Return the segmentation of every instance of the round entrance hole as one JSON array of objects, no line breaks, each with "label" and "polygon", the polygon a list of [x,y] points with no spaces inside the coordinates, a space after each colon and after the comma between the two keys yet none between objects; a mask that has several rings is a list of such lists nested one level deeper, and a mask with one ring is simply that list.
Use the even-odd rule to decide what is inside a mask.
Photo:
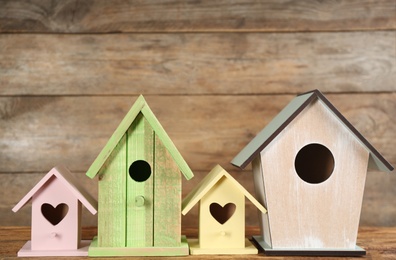
[{"label": "round entrance hole", "polygon": [[334,158],[331,152],[328,148],[323,145],[316,143],[312,143],[314,144],[309,144],[300,149],[296,156],[295,161],[295,169],[299,177],[306,182],[313,184],[321,183],[325,181],[330,177],[333,172],[335,163]]},{"label": "round entrance hole", "polygon": [[136,160],[130,165],[129,170],[129,174],[131,178],[137,182],[143,182],[147,180],[151,175],[151,168],[148,162],[147,162],[143,160]]}]

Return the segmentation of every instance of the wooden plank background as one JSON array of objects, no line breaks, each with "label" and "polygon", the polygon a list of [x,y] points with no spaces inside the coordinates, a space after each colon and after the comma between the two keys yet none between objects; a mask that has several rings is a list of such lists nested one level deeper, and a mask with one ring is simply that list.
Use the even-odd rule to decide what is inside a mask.
[{"label": "wooden plank background", "polygon": [[[396,21],[396,0],[292,1],[101,1],[44,1],[0,0],[0,225],[30,225],[30,205],[14,215],[10,210],[42,176],[58,163],[64,163],[93,194],[97,197],[97,181],[88,179],[84,174],[140,93],[144,94],[151,108],[195,173],[195,179],[183,182],[183,197],[218,163],[227,170],[250,191],[254,193],[252,176],[248,169],[242,173],[228,163],[296,94],[316,88],[320,89],[346,117],[392,164],[396,165]],[[367,179],[361,219],[361,225],[396,226],[396,175],[369,171]],[[256,209],[248,202],[246,225],[258,225]],[[197,208],[182,219],[184,226],[197,226]],[[96,216],[92,216],[85,209],[83,225],[96,225]]]}]

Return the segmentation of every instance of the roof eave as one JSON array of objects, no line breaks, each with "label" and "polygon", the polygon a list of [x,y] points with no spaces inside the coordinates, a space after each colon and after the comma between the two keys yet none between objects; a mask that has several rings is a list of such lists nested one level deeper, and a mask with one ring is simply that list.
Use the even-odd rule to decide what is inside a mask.
[{"label": "roof eave", "polygon": [[13,212],[17,212],[18,211],[28,203],[36,192],[54,175],[54,171],[52,171],[56,168],[53,168],[27,193],[25,195],[12,209]]},{"label": "roof eave", "polygon": [[86,173],[87,176],[92,179],[96,176],[101,168],[116,146],[129,127],[146,104],[144,97],[140,95],[126,115],[116,129],[106,144],[92,164]]},{"label": "roof eave", "polygon": [[216,165],[200,183],[196,187],[193,191],[192,190],[183,201],[182,204],[182,214],[185,215],[200,201],[204,195],[211,190],[220,179],[224,177],[231,181],[238,190],[258,208],[261,212],[265,213],[267,212],[265,208],[238,182],[223,168],[219,165]]},{"label": "roof eave", "polygon": [[194,175],[192,171],[179,152],[175,146],[158,120],[153,113],[142,95],[140,95],[119,125],[90,167],[87,172],[86,175],[92,179],[98,174],[101,168],[112,152],[122,137],[136,118],[139,113],[141,112],[149,123],[157,135],[161,140],[175,161],[183,175],[189,181]]},{"label": "roof eave", "polygon": [[[264,148],[268,146],[291,121],[307,106],[308,106],[315,96],[310,92],[305,94],[308,96],[301,98],[300,96],[301,102],[295,98],[270,122],[265,128],[261,130],[253,140],[251,140],[231,162],[231,164],[242,169],[244,169]],[[282,121],[282,123],[277,126],[275,130],[270,130],[271,134],[266,138],[264,140],[260,140],[260,135],[264,135],[264,134],[268,129],[273,127],[273,125],[277,125],[277,121]],[[281,120],[283,113],[287,115],[285,119]],[[295,104],[292,102],[296,102],[298,106],[294,110]],[[259,146],[253,144],[256,142],[261,143]],[[248,146],[258,146],[252,149]],[[292,112],[288,111],[291,110]]]},{"label": "roof eave", "polygon": [[307,97],[307,99],[299,106],[296,109],[268,138],[261,140],[261,144],[253,151],[247,154],[246,151],[255,140],[267,127],[271,125],[276,118],[267,125],[230,163],[242,169],[243,169],[267,146],[271,143],[280,132],[306,107],[315,99],[321,100],[344,126],[348,128],[352,133],[367,149],[370,153],[370,165],[381,171],[390,172],[394,170],[393,166],[363,137],[360,133],[331,103],[319,90],[316,89],[299,95],[290,102],[277,116],[281,114],[295,99],[302,97]]},{"label": "roof eave", "polygon": [[17,203],[11,211],[16,212],[23,207],[29,202],[36,192],[37,192],[54,176],[63,182],[64,184],[70,191],[91,213],[95,215],[97,212],[97,204],[96,200],[91,197],[75,180],[74,182],[69,170],[63,165],[59,165],[51,169],[32,189]]},{"label": "roof eave", "polygon": [[141,111],[147,120],[150,124],[156,134],[162,142],[167,149],[173,159],[178,166],[184,177],[189,180],[195,176],[192,171],[168,135],[148,105],[146,104]]}]

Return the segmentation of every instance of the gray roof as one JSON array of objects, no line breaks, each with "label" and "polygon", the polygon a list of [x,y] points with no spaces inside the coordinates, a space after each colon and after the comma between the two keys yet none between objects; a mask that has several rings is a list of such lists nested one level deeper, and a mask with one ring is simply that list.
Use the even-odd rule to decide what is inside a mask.
[{"label": "gray roof", "polygon": [[319,99],[329,108],[336,118],[349,129],[351,133],[355,136],[370,153],[369,162],[369,167],[386,172],[391,172],[394,168],[347,120],[329,101],[319,90],[315,90],[299,95],[290,102],[266,127],[245,147],[241,151],[232,161],[231,163],[236,166],[243,169],[290,123],[298,114],[314,100]]}]

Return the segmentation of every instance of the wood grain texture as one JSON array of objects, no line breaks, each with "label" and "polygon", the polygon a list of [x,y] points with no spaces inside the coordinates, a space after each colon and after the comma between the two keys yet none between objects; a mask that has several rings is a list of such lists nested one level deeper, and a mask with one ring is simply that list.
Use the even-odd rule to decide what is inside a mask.
[{"label": "wood grain texture", "polygon": [[[1,110],[0,135],[1,161],[8,162],[0,164],[0,172],[44,172],[62,161],[72,172],[86,171],[128,110],[131,103],[137,97],[119,96],[107,96],[103,97],[0,97]],[[151,96],[147,97],[152,109],[182,155],[193,170],[209,171],[217,164],[221,164],[227,171],[235,169],[229,162],[295,95],[286,95],[263,96],[257,95],[234,96]],[[396,111],[396,94],[331,94],[326,96],[339,110],[393,165],[396,161],[396,155],[394,149],[396,145],[396,123],[394,119],[394,111]]]},{"label": "wood grain texture", "polygon": [[108,157],[113,151],[116,146],[120,141],[125,134],[132,123],[138,115],[145,104],[144,98],[141,95],[135,102],[134,104],[128,112],[124,117],[121,122],[111,136],[99,154],[89,168],[86,174],[88,177],[93,178],[97,175],[99,171]]},{"label": "wood grain texture", "polygon": [[[352,123],[392,164],[396,165],[396,123],[396,4],[394,0],[282,1],[275,0],[255,1],[192,1],[85,0],[0,0],[0,225],[30,225],[30,206],[15,214],[10,210],[37,181],[56,164],[65,163],[93,195],[97,193],[97,179],[89,180],[84,174],[127,112],[139,93],[145,94],[149,104],[182,155],[196,175],[190,182],[183,179],[183,197],[217,164],[221,164],[254,195],[252,173],[240,173],[228,163],[296,94],[317,88],[325,92],[330,100]],[[396,176],[370,171],[367,177],[360,224],[396,226],[396,209],[394,205]],[[258,225],[256,208],[247,200],[246,211],[246,224]],[[198,225],[197,209],[195,208],[181,220],[183,226]],[[96,225],[98,220],[83,208],[83,225]]]},{"label": "wood grain texture", "polygon": [[185,236],[183,236],[181,246],[177,247],[137,247],[139,248],[133,247],[97,247],[97,242],[96,237],[93,239],[88,253],[89,256],[98,257],[104,257],[108,256],[113,257],[120,257],[143,256],[145,257],[150,256],[157,256],[155,257],[162,256],[185,256],[189,254],[189,248],[187,240]]},{"label": "wood grain texture", "polygon": [[[264,188],[266,195],[270,233],[272,247],[276,249],[285,248],[301,249],[316,248],[336,248],[351,249],[355,248],[366,176],[369,153],[353,134],[336,118],[331,110],[326,107],[322,101],[316,100],[306,107],[265,149],[260,152]],[[332,160],[329,164],[331,176],[322,176],[314,182],[307,176],[303,175],[304,169],[298,168],[296,154],[301,155],[303,147],[313,143],[317,143],[328,149]],[[303,159],[304,166],[311,165],[322,159],[319,151],[315,150],[316,154]],[[321,162],[320,170],[324,171],[326,159]],[[319,168],[315,176],[320,174]]]},{"label": "wood grain texture", "polygon": [[[396,210],[393,206],[396,195],[396,176],[393,174],[385,174],[377,172],[369,172],[367,176],[361,216],[360,225],[383,226],[396,226]],[[30,225],[31,206],[30,204],[16,214],[11,211],[11,208],[44,176],[44,172],[40,173],[35,173],[8,173],[0,174],[0,220],[3,225]],[[252,173],[235,171],[228,172],[252,194],[255,194],[255,192]],[[208,171],[194,171],[195,177],[189,181],[183,179],[183,183],[182,198],[186,197],[189,192],[207,175]],[[85,176],[85,172],[72,172],[93,196],[97,197],[97,179],[92,180]],[[246,200],[246,225],[259,225],[259,220],[256,207],[248,200]],[[182,217],[182,227],[194,227],[198,228],[198,207],[196,206],[190,210],[188,214]],[[93,215],[83,207],[82,217],[82,226],[97,226],[97,217]],[[14,196],[7,196],[11,193]]]},{"label": "wood grain texture", "polygon": [[[257,156],[251,163],[252,172],[253,176],[253,182],[255,193],[257,199],[264,207],[268,208],[265,189],[264,180],[261,161],[261,156]],[[267,214],[258,214],[259,224],[263,241],[272,248],[272,244],[270,232],[271,232],[269,222],[269,215],[267,210]]]},{"label": "wood grain texture", "polygon": [[127,195],[126,186],[126,176],[121,171],[125,171],[126,161],[127,137],[124,135],[104,164],[100,170],[98,175],[98,204],[98,247],[121,247],[126,245],[126,214],[127,213],[125,204]]},{"label": "wood grain texture", "polygon": [[166,149],[180,171],[186,179],[190,179],[194,176],[192,171],[168,135],[163,127],[147,104],[141,109],[141,111],[150,124],[156,134],[156,138],[158,138],[163,146],[164,147],[160,149]]},{"label": "wood grain texture", "polygon": [[219,31],[234,31],[245,32],[258,31],[262,32],[275,31],[308,31],[371,30],[396,29],[396,7],[393,0],[365,1],[354,0],[332,1],[278,1],[274,0],[258,1],[199,1],[122,1],[118,0],[109,2],[104,0],[88,1],[69,0],[65,1],[43,1],[37,0],[29,1],[1,0],[0,5],[0,32],[69,33],[105,33],[128,32],[180,32],[189,31],[196,32]]},{"label": "wood grain texture", "polygon": [[[367,259],[392,259],[396,258],[396,227],[361,227],[359,230],[358,243],[367,250]],[[29,239],[30,231],[29,227],[0,227],[0,257],[10,259],[21,259],[16,257],[16,253],[23,244]],[[178,257],[178,259],[199,259],[203,260],[208,259],[230,259],[230,255],[218,255],[212,256],[190,256]],[[84,228],[82,234],[84,239],[91,238],[97,232],[96,228],[90,227],[88,228]],[[259,227],[246,227],[246,236],[248,237],[259,234]],[[198,230],[195,228],[187,228],[182,231],[190,237],[197,237]],[[261,250],[258,255],[250,255],[248,259],[263,259],[264,254]],[[282,260],[287,259],[292,259],[289,257],[268,257],[264,259],[278,259]],[[246,259],[246,255],[236,255],[231,259]],[[143,257],[135,259],[159,259],[152,257]],[[164,257],[160,259],[169,260],[174,259],[174,257]],[[325,257],[319,259],[335,259],[333,257],[327,258]],[[312,257],[310,258],[303,258],[306,259],[318,259],[317,257]],[[347,257],[341,259],[356,259],[356,257],[348,258]],[[131,259],[126,257],[117,259]],[[65,259],[60,257],[52,259]],[[296,257],[295,259],[301,259],[301,257]],[[86,258],[77,258],[76,259],[88,259]]]},{"label": "wood grain texture", "polygon": [[[129,173],[129,168],[131,164],[138,160],[143,160],[149,164],[152,172],[155,164],[154,159],[154,138],[153,129],[140,112],[128,130],[127,140],[128,148],[126,156],[127,160],[123,173],[127,179],[127,198],[124,206],[126,207],[127,211],[125,216],[127,220],[126,227],[126,247],[148,247],[153,246],[154,233],[153,224],[154,212],[155,208],[154,201],[154,179],[153,172],[146,181],[138,182],[132,179]],[[137,197],[144,197],[144,204],[139,206],[136,200]],[[141,174],[141,171],[136,174]]]},{"label": "wood grain texture", "polygon": [[[0,195],[0,222],[4,225],[30,225],[30,205],[16,215],[10,210],[39,180],[43,175],[56,164],[64,163],[91,193],[96,196],[97,192],[97,179],[92,180],[83,175],[103,147],[136,98],[132,96],[78,97],[0,97]],[[295,95],[264,95],[226,96],[217,96],[148,96],[147,101],[173,141],[196,175],[190,182],[183,179],[183,197],[218,163],[234,176],[253,195],[253,175],[247,171],[239,173],[229,162]],[[330,94],[326,96],[343,114],[392,164],[396,164],[396,156],[394,148],[396,144],[396,123],[394,114],[396,110],[396,93],[374,94],[363,94]],[[361,218],[361,224],[396,226],[396,210],[394,206],[396,179],[395,175],[369,171],[367,178]],[[247,201],[247,225],[258,225],[258,219],[255,207]],[[182,219],[183,225],[198,225],[197,208]],[[96,225],[96,219],[84,209],[83,214],[83,225]]]},{"label": "wood grain texture", "polygon": [[174,160],[160,139],[155,134],[155,168],[154,201],[155,205],[154,212],[154,247],[176,247],[181,245],[181,215],[182,175]]},{"label": "wood grain texture", "polygon": [[82,95],[173,94],[177,95],[206,94],[250,94],[299,93],[318,88],[325,92],[380,92],[396,90],[396,30],[390,31],[363,32],[305,33],[257,33],[239,34],[235,33],[131,34],[78,35],[0,34],[0,95]]}]

